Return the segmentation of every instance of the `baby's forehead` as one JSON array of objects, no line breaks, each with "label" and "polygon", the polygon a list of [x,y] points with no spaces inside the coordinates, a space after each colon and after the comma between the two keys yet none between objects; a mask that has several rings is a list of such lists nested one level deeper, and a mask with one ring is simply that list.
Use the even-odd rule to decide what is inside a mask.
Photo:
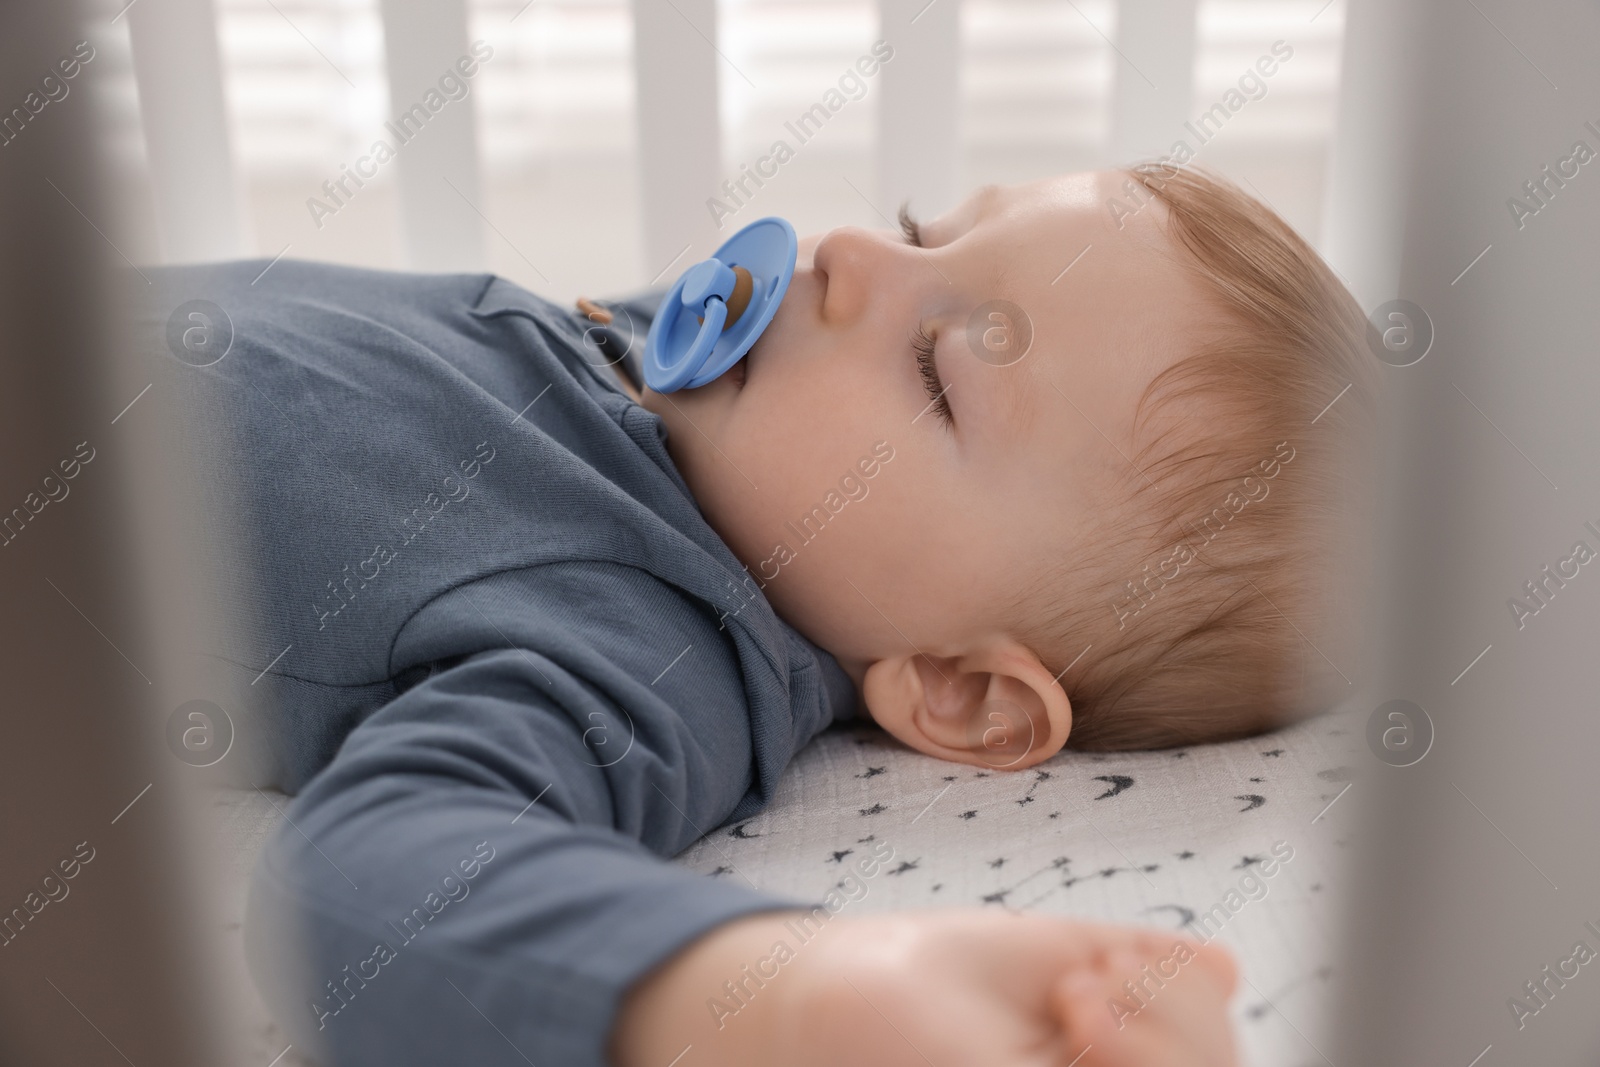
[{"label": "baby's forehead", "polygon": [[1051,237],[1054,224],[1066,224],[1079,229],[1084,235],[1110,241],[1117,237],[1144,238],[1163,235],[1167,208],[1158,196],[1125,171],[1115,169],[1057,174],[1018,184],[985,186],[974,192],[967,207],[976,216],[1010,217],[1040,228],[1038,237]]},{"label": "baby's forehead", "polygon": [[[1131,497],[1139,477],[1133,461],[1147,413],[1145,403],[1160,376],[1198,351],[1223,328],[1223,307],[1188,252],[1170,234],[1165,205],[1150,198],[1132,215],[1119,214],[1130,178],[1118,171],[1063,175],[977,194],[978,225],[988,225],[997,251],[1002,250],[1006,289],[1032,329],[1032,351],[1014,367],[1029,413],[1018,404],[1018,418],[1051,443],[1050,453],[1068,455],[1076,467],[1106,488],[1123,487]],[[1215,402],[1199,397],[1192,402],[1161,406],[1156,418],[1205,422]]]},{"label": "baby's forehead", "polygon": [[[966,225],[978,236],[993,285],[1015,302],[1046,319],[1055,308],[1070,316],[1091,314],[1112,324],[1121,317],[1131,328],[1160,317],[1213,318],[1220,306],[1199,279],[1196,261],[1174,236],[1167,206],[1123,171],[1069,173],[1019,185],[987,187],[965,201],[948,228]],[[1137,189],[1143,199],[1133,199],[1127,189]]]},{"label": "baby's forehead", "polygon": [[1166,205],[1152,199],[1135,215],[1114,217],[1122,192],[1119,171],[1060,176],[992,193],[988,209],[998,277],[1012,299],[1029,316],[1044,352],[1054,348],[1063,363],[1083,370],[1084,361],[1098,359],[1114,364],[1124,376],[1149,384],[1163,369],[1198,348],[1200,337],[1222,326],[1223,305],[1203,277],[1193,256],[1177,241],[1168,225]]}]

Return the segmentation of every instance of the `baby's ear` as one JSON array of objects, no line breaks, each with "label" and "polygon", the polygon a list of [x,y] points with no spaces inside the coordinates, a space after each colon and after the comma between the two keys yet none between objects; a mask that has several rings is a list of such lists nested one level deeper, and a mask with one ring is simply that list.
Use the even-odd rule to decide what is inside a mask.
[{"label": "baby's ear", "polygon": [[997,638],[971,653],[952,657],[933,657],[915,653],[877,661],[868,668],[863,679],[863,698],[875,721],[904,744],[937,758],[997,769],[1020,770],[1052,757],[1064,746],[1071,726],[1071,706],[1066,694],[1032,651],[1008,638]]}]

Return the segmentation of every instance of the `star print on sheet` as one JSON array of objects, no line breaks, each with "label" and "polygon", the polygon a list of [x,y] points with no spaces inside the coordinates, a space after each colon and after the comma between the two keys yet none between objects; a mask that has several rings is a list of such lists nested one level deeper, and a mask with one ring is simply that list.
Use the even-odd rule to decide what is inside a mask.
[{"label": "star print on sheet", "polygon": [[[1248,901],[1249,916],[1228,924],[1228,942],[1259,994],[1239,998],[1233,1011],[1248,1062],[1296,1064],[1305,1047],[1280,1014],[1262,1006],[1267,996],[1297,1022],[1318,1010],[1332,949],[1316,946],[1313,933],[1330,928],[1341,904],[1337,874],[1351,838],[1348,824],[1330,833],[1333,818],[1308,826],[1336,791],[1357,777],[1363,732],[1330,729],[1332,718],[1308,721],[1261,739],[1154,752],[1085,753],[1067,750],[1042,765],[1019,771],[953,766],[909,751],[880,730],[843,725],[824,732],[785,773],[768,808],[685,852],[683,863],[717,877],[745,875],[761,889],[806,900],[842,883],[879,840],[895,851],[869,878],[870,894],[849,906],[863,914],[913,909],[922,904],[986,907],[1164,929],[1204,938],[1196,930],[1250,871],[1273,881],[1270,895]],[[1293,843],[1296,857],[1265,876],[1275,843]],[[875,834],[859,837],[857,818],[871,818]],[[1260,766],[1268,758],[1282,762],[1270,776]],[[929,811],[927,800],[950,793]]]}]

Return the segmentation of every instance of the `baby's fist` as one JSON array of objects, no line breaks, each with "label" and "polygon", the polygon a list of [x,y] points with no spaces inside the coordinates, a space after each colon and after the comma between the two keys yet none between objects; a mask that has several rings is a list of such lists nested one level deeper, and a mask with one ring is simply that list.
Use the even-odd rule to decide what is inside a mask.
[{"label": "baby's fist", "polygon": [[1226,949],[1151,932],[1102,928],[1112,938],[1089,966],[1064,977],[1056,991],[1065,1029],[1079,1040],[1077,1067],[1232,1067],[1236,1062],[1226,1005],[1237,983],[1237,969]]}]

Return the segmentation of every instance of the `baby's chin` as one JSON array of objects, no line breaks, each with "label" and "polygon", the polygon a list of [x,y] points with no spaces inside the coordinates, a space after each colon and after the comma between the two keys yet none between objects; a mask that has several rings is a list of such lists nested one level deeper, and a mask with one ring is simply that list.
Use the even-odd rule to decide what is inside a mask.
[{"label": "baby's chin", "polygon": [[729,540],[727,532],[719,528],[720,501],[750,487],[740,469],[750,465],[740,461],[728,430],[739,409],[743,371],[737,366],[705,386],[668,393],[645,389],[640,405],[660,417],[666,428],[666,447],[673,462],[705,516],[725,541]]},{"label": "baby's chin", "polygon": [[666,395],[647,388],[642,393],[641,405],[664,419],[669,431],[669,450],[682,467],[679,451],[686,443],[680,439],[691,435],[698,438],[698,447],[710,447],[710,441],[722,447],[721,438],[727,421],[739,407],[751,375],[750,370],[751,358],[747,355],[711,382],[699,387],[681,389]]}]

